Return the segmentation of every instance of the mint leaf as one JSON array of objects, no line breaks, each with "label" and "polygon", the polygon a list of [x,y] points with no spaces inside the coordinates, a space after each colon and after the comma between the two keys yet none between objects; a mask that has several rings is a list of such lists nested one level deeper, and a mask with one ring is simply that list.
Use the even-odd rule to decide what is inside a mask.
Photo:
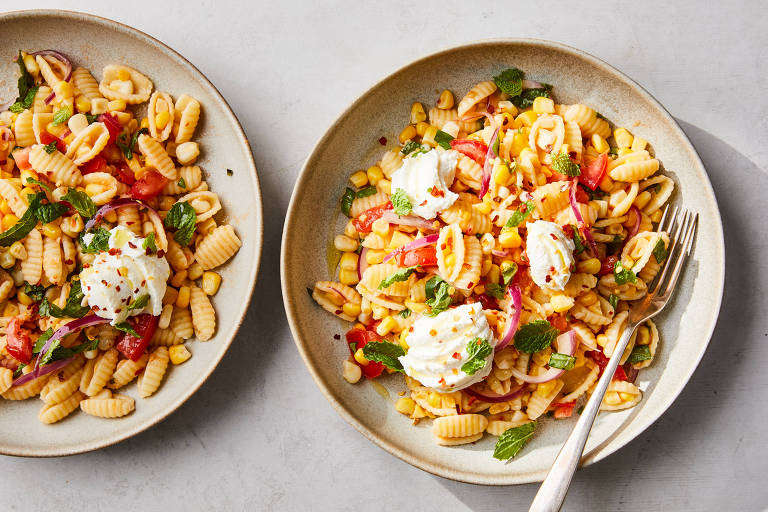
[{"label": "mint leaf", "polygon": [[55,152],[57,149],[57,141],[55,140],[43,146],[43,148],[47,154],[51,154]]},{"label": "mint leaf", "polygon": [[608,119],[600,113],[599,112],[595,112],[597,118],[602,119],[607,121]]},{"label": "mint leaf", "polygon": [[501,91],[513,97],[521,94],[523,90],[522,88],[523,72],[516,68],[510,68],[503,71],[498,75],[492,78]]},{"label": "mint leaf", "polygon": [[186,183],[183,177],[180,177],[178,181],[177,180],[177,185],[181,188],[186,188]]},{"label": "mint leaf", "polygon": [[349,217],[352,204],[356,196],[356,194],[354,190],[348,187],[347,187],[341,199],[341,210],[343,214]]},{"label": "mint leaf", "polygon": [[33,348],[33,354],[37,354],[41,351],[45,344],[51,337],[54,333],[53,328],[49,328],[41,334],[38,338]]},{"label": "mint leaf", "polygon": [[616,310],[619,300],[618,296],[614,294],[612,294],[608,297],[608,301],[614,310]]},{"label": "mint leaf", "polygon": [[408,155],[413,152],[419,150],[419,152],[425,152],[420,143],[412,140],[408,140],[401,150],[401,154]]},{"label": "mint leaf", "polygon": [[549,366],[554,368],[566,370],[570,370],[574,368],[576,360],[577,359],[573,356],[556,352],[553,352],[550,357],[548,364]]},{"label": "mint leaf", "polygon": [[400,216],[404,216],[410,214],[412,210],[412,205],[407,195],[403,189],[397,188],[394,192],[390,198],[394,208],[394,213]]},{"label": "mint leaf", "polygon": [[67,317],[76,318],[80,318],[84,316],[90,311],[90,307],[81,305],[84,295],[81,288],[81,283],[79,279],[72,279],[71,284],[70,291],[64,307],[62,308],[44,298],[39,308],[39,315],[42,317],[49,317],[62,318]]},{"label": "mint leaf", "polygon": [[462,365],[461,370],[468,375],[473,375],[478,371],[482,369],[486,366],[486,358],[494,351],[487,339],[476,337],[469,342],[466,348],[469,357],[467,361]]},{"label": "mint leaf", "polygon": [[578,227],[574,225],[570,225],[573,231],[573,239],[575,248],[574,250],[574,254],[579,254],[583,252],[586,248],[586,247],[580,235]]},{"label": "mint leaf", "polygon": [[[13,243],[22,239],[28,235],[31,230],[35,228],[39,219],[38,214],[38,209],[40,208],[42,200],[47,200],[45,193],[40,192],[34,195],[28,193],[28,208],[21,218],[12,226],[7,230],[0,234],[0,246],[7,247]],[[51,216],[56,212],[50,211]]]},{"label": "mint leaf", "polygon": [[533,435],[536,427],[535,421],[506,430],[498,439],[494,450],[493,457],[499,460],[508,460],[515,457]]},{"label": "mint leaf", "polygon": [[368,342],[362,348],[364,357],[370,361],[380,362],[390,369],[403,372],[403,366],[397,358],[406,354],[404,350],[399,344],[383,341],[379,342]]},{"label": "mint leaf", "polygon": [[43,300],[45,293],[49,287],[45,287],[41,285],[25,283],[24,292],[27,296],[35,302],[39,302]]},{"label": "mint leaf", "polygon": [[550,93],[552,86],[548,84],[542,84],[543,88],[536,88],[526,89],[518,96],[510,98],[514,105],[519,108],[527,108],[532,106],[536,97],[550,97]]},{"label": "mint leaf", "polygon": [[437,131],[434,137],[434,141],[443,148],[447,150],[451,150],[451,146],[450,142],[455,138],[453,136],[441,130],[437,130]]},{"label": "mint leaf", "polygon": [[567,153],[561,151],[559,154],[552,157],[552,162],[550,166],[554,171],[567,176],[574,177],[579,176],[581,172],[579,165],[571,160]]},{"label": "mint leaf", "polygon": [[57,126],[67,122],[72,115],[72,110],[66,105],[57,110],[53,117],[53,125]]},{"label": "mint leaf", "polygon": [[176,202],[173,206],[164,219],[164,224],[167,228],[175,230],[174,235],[174,240],[183,246],[188,246],[196,227],[196,212],[188,202]]},{"label": "mint leaf", "polygon": [[35,210],[35,213],[38,220],[44,224],[52,222],[68,212],[69,208],[65,205],[61,203],[49,203],[46,198],[45,193],[41,192],[37,194],[40,196],[40,201]]},{"label": "mint leaf", "polygon": [[509,284],[514,277],[517,272],[518,268],[516,263],[512,262],[507,262],[507,264],[502,266],[503,268],[501,269],[503,281],[505,286]]},{"label": "mint leaf", "polygon": [[398,313],[399,316],[403,318],[408,318],[411,314],[412,313],[410,309],[406,308]]},{"label": "mint leaf", "polygon": [[23,374],[23,369],[28,365],[24,364],[19,364],[13,374],[13,378],[15,379],[19,377]]},{"label": "mint leaf", "polygon": [[92,200],[86,193],[69,187],[67,193],[60,199],[70,204],[82,217],[87,218],[93,217],[97,210],[95,203]]},{"label": "mint leaf", "polygon": [[93,114],[85,113],[86,118],[89,125],[97,121],[99,116],[98,114]]},{"label": "mint leaf", "polygon": [[34,79],[27,69],[20,49],[16,61],[20,71],[20,76],[17,83],[19,94],[13,105],[9,106],[10,111],[18,114],[31,107],[39,87],[35,86]]},{"label": "mint leaf", "polygon": [[374,186],[368,186],[357,191],[356,196],[358,198],[364,198],[373,195],[377,193],[377,188]]},{"label": "mint leaf", "polygon": [[129,311],[136,310],[140,310],[144,309],[147,305],[149,301],[149,294],[144,294],[135,299],[132,303],[128,305],[127,310]]},{"label": "mint leaf", "polygon": [[450,285],[438,276],[434,276],[427,281],[425,286],[426,298],[425,303],[432,309],[427,315],[433,317],[448,309],[451,304],[452,300],[450,293]]},{"label": "mint leaf", "polygon": [[486,283],[485,290],[486,294],[499,300],[503,299],[505,290],[502,286],[497,283]]},{"label": "mint leaf", "polygon": [[124,155],[127,160],[131,160],[133,156],[133,151],[137,142],[138,136],[142,134],[146,134],[150,131],[146,128],[142,128],[134,133],[129,140],[127,132],[119,135],[115,143],[122,151]]},{"label": "mint leaf", "polygon": [[625,268],[621,262],[617,261],[614,267],[614,276],[616,284],[621,285],[629,283],[636,283],[636,276],[634,272],[629,268]]},{"label": "mint leaf", "polygon": [[52,191],[50,187],[46,184],[41,181],[34,178],[28,177],[26,181],[27,181],[27,184],[35,184],[45,190],[50,194],[52,194]]},{"label": "mint leaf", "polygon": [[149,251],[151,254],[157,253],[158,249],[155,242],[155,233],[149,233],[144,239],[142,243],[142,248]]},{"label": "mint leaf", "polygon": [[667,250],[663,239],[660,237],[653,249],[652,253],[656,261],[660,264],[665,261],[668,255],[668,251]]},{"label": "mint leaf", "polygon": [[526,201],[524,204],[526,208],[522,211],[516,209],[508,220],[505,225],[506,228],[510,228],[519,226],[523,221],[527,219],[529,215],[533,212],[535,208],[535,204],[531,201]]},{"label": "mint leaf", "polygon": [[404,268],[397,271],[380,282],[378,289],[383,289],[387,288],[396,282],[402,282],[407,280],[410,276],[419,266],[414,266],[410,267]]},{"label": "mint leaf", "polygon": [[129,322],[124,321],[114,325],[115,328],[128,334],[136,338],[142,338],[135,330]]},{"label": "mint leaf", "polygon": [[547,320],[536,320],[520,327],[514,337],[514,345],[520,352],[533,353],[544,350],[550,346],[552,342],[556,339],[558,331]]},{"label": "mint leaf", "polygon": [[639,363],[643,361],[650,360],[652,357],[649,345],[637,345],[633,347],[633,348],[627,360],[628,363],[633,364]]},{"label": "mint leaf", "polygon": [[93,234],[93,236],[90,243],[86,244],[84,238],[87,233],[82,231],[78,239],[79,243],[83,252],[87,254],[96,253],[109,250],[109,241],[110,235],[109,231],[102,227],[97,227],[88,233]]},{"label": "mint leaf", "polygon": [[68,348],[60,346],[60,339],[56,339],[50,346],[48,351],[41,358],[40,365],[45,365],[57,361],[70,358],[79,353],[95,349],[98,347],[99,339],[88,340],[78,345]]}]

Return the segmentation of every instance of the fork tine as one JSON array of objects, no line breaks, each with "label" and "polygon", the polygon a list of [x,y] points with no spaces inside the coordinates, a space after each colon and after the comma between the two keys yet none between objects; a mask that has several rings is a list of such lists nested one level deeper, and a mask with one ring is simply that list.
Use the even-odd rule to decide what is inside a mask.
[{"label": "fork tine", "polygon": [[686,247],[686,256],[690,256],[695,238],[698,225],[698,221],[699,217],[698,213],[696,213],[694,218],[690,239]]},{"label": "fork tine", "polygon": [[664,264],[660,275],[653,290],[650,292],[653,294],[663,293],[663,285],[670,271],[670,268],[674,266],[676,257],[679,251],[677,250],[680,245],[680,235],[684,225],[687,221],[689,215],[687,211],[682,212],[682,218],[675,228],[674,224],[679,210],[676,207],[671,217],[672,224],[668,226],[670,242],[667,252],[667,258]]},{"label": "fork tine", "polygon": [[677,259],[676,259],[674,268],[666,286],[662,293],[666,295],[674,290],[682,269],[683,265],[687,259],[690,247],[691,247],[696,228],[698,217],[691,215],[688,223],[687,223],[682,244],[680,246],[680,251]]},{"label": "fork tine", "polygon": [[659,232],[663,231],[662,227],[663,227],[666,221],[668,214],[670,206],[668,203],[664,208],[661,219],[660,220],[658,224],[657,231]]},{"label": "fork tine", "polygon": [[671,231],[677,221],[677,217],[680,210],[676,205],[669,216],[662,219],[664,221],[663,225],[660,221],[659,227],[659,231],[665,231],[672,235]]}]

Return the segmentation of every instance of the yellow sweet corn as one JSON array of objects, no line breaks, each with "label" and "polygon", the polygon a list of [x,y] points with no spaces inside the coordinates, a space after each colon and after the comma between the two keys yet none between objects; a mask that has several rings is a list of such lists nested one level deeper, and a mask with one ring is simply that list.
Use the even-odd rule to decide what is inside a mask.
[{"label": "yellow sweet corn", "polygon": [[361,308],[360,304],[352,303],[345,303],[342,307],[343,313],[352,317],[357,317],[361,312]]},{"label": "yellow sweet corn", "polygon": [[31,305],[34,301],[24,292],[23,288],[20,288],[17,293],[17,298],[18,302],[26,306],[27,306]]},{"label": "yellow sweet corn", "polygon": [[420,122],[426,121],[427,116],[423,106],[420,102],[416,102],[412,104],[410,116],[410,122],[415,125]]},{"label": "yellow sweet corn", "polygon": [[174,365],[178,365],[183,363],[191,358],[191,354],[184,344],[177,344],[179,345],[174,345],[169,348],[169,356],[171,361]]},{"label": "yellow sweet corn", "polygon": [[368,180],[371,185],[376,185],[376,183],[384,177],[382,169],[379,166],[375,165],[368,168],[366,172]]},{"label": "yellow sweet corn", "polygon": [[422,143],[430,146],[431,147],[436,147],[437,143],[435,141],[435,137],[438,130],[436,126],[429,125],[421,136],[422,136]]},{"label": "yellow sweet corn", "polygon": [[125,101],[123,100],[117,99],[119,100],[113,100],[108,102],[107,107],[108,110],[113,112],[116,111],[125,111],[127,107]]},{"label": "yellow sweet corn", "polygon": [[443,110],[447,110],[451,109],[454,105],[454,97],[450,90],[443,90],[441,93],[437,102],[437,107]]},{"label": "yellow sweet corn", "polygon": [[423,138],[430,126],[429,123],[428,123],[424,121],[421,121],[416,124],[416,127],[417,135]]},{"label": "yellow sweet corn", "polygon": [[566,295],[562,294],[555,294],[550,299],[550,304],[555,312],[560,313],[567,311],[574,305],[574,299]]},{"label": "yellow sweet corn", "polygon": [[516,248],[521,246],[522,240],[518,232],[517,228],[508,228],[503,230],[499,235],[498,239],[500,244],[503,248]]},{"label": "yellow sweet corn", "polygon": [[412,238],[406,234],[400,231],[394,231],[391,238],[389,245],[390,249],[395,249],[400,247],[412,241]]},{"label": "yellow sweet corn", "polygon": [[624,148],[631,147],[633,143],[633,136],[629,132],[629,131],[622,127],[620,127],[615,129],[613,134],[617,145],[620,148]]},{"label": "yellow sweet corn", "polygon": [[613,406],[618,405],[622,402],[622,400],[618,392],[610,391],[605,394],[604,401],[607,405]]},{"label": "yellow sweet corn", "polygon": [[3,215],[11,213],[12,211],[7,202],[5,199],[0,199],[0,211]]},{"label": "yellow sweet corn", "polygon": [[341,255],[340,261],[340,268],[350,270],[356,270],[358,265],[359,256],[353,252],[346,252]]},{"label": "yellow sweet corn", "polygon": [[398,137],[398,141],[402,144],[410,140],[414,139],[417,135],[416,129],[414,125],[407,125],[401,132]]},{"label": "yellow sweet corn", "polygon": [[343,284],[350,286],[354,286],[359,282],[358,275],[356,270],[341,269],[339,273],[339,281]]},{"label": "yellow sweet corn", "polygon": [[[175,273],[170,280],[170,284],[175,287],[180,287],[186,281],[188,274],[188,270],[184,269]],[[127,275],[127,268],[126,273]]]},{"label": "yellow sweet corn", "polygon": [[4,214],[1,222],[3,230],[7,230],[18,222],[19,219],[13,214]]},{"label": "yellow sweet corn", "polygon": [[607,142],[603,137],[596,133],[592,135],[591,140],[593,146],[598,153],[602,153],[607,152],[611,149]]},{"label": "yellow sweet corn", "polygon": [[530,110],[517,115],[519,116],[515,119],[520,121],[523,126],[531,127],[538,117],[538,114],[532,110]]},{"label": "yellow sweet corn", "polygon": [[376,332],[381,336],[385,336],[391,332],[398,324],[396,320],[391,316],[387,316],[382,320],[376,328]]},{"label": "yellow sweet corn", "polygon": [[89,112],[91,109],[91,102],[88,98],[83,95],[78,95],[75,100],[75,106],[79,112]]},{"label": "yellow sweet corn", "polygon": [[354,358],[359,364],[363,365],[367,365],[370,361],[364,356],[362,348],[358,348],[354,354]]},{"label": "yellow sweet corn", "polygon": [[631,148],[633,152],[637,151],[641,151],[645,149],[647,145],[647,141],[644,139],[639,137],[635,137],[632,143]]},{"label": "yellow sweet corn", "polygon": [[595,258],[589,258],[591,259],[584,260],[577,263],[576,267],[579,272],[591,274],[595,274],[599,272],[601,267],[601,263],[599,259]]},{"label": "yellow sweet corn", "polygon": [[188,286],[183,286],[179,288],[177,297],[175,303],[176,306],[183,309],[188,307],[189,305],[191,291]]},{"label": "yellow sweet corn", "polygon": [[413,399],[409,397],[402,397],[397,400],[395,404],[396,410],[402,414],[407,415],[411,415],[414,411],[416,405]]},{"label": "yellow sweet corn", "polygon": [[532,106],[535,113],[540,114],[550,114],[555,112],[554,101],[550,98],[540,96],[535,98]]},{"label": "yellow sweet corn", "polygon": [[502,164],[497,166],[494,172],[493,178],[495,183],[502,186],[507,184],[509,181],[511,176],[509,168],[506,164]]},{"label": "yellow sweet corn", "polygon": [[202,267],[199,263],[195,262],[188,268],[188,278],[193,281],[199,279],[202,275],[204,271]]},{"label": "yellow sweet corn", "polygon": [[378,264],[383,262],[383,260],[387,253],[385,250],[381,250],[369,249],[366,254],[366,262],[370,265]]},{"label": "yellow sweet corn", "polygon": [[650,333],[649,329],[645,326],[641,326],[638,328],[638,332],[636,340],[636,345],[648,345],[650,342]]},{"label": "yellow sweet corn", "polygon": [[384,237],[388,236],[390,231],[390,223],[386,219],[380,218],[374,221],[371,226],[372,232]]},{"label": "yellow sweet corn", "polygon": [[350,176],[350,181],[355,187],[360,188],[365,187],[368,183],[368,177],[365,171],[357,171]]},{"label": "yellow sweet corn", "polygon": [[42,234],[47,237],[54,239],[60,237],[62,232],[59,226],[53,223],[47,223],[42,226]]}]

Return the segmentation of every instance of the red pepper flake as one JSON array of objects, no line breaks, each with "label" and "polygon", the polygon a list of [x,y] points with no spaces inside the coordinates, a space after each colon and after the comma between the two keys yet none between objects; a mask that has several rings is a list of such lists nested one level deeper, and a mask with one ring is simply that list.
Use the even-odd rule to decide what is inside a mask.
[{"label": "red pepper flake", "polygon": [[545,282],[549,283],[552,279],[553,278],[549,275],[547,275],[545,279]]},{"label": "red pepper flake", "polygon": [[71,265],[75,262],[73,260],[68,258],[69,259],[65,259],[64,262],[67,265]]},{"label": "red pepper flake", "polygon": [[413,326],[409,327],[409,332],[413,332],[414,330]]},{"label": "red pepper flake", "polygon": [[118,284],[115,288],[115,290],[119,292],[120,291],[120,287]]},{"label": "red pepper flake", "polygon": [[117,255],[121,253],[120,249],[114,248],[110,248],[108,252],[111,255]]},{"label": "red pepper flake", "polygon": [[387,143],[387,139],[386,137],[382,137],[378,139],[378,142],[383,146],[385,146]]},{"label": "red pepper flake", "polygon": [[119,308],[115,310],[115,313],[118,314],[122,311],[122,308]]},{"label": "red pepper flake", "polygon": [[336,334],[332,337],[336,340],[339,340],[340,339],[340,335],[338,334]]},{"label": "red pepper flake", "polygon": [[131,242],[128,242],[129,247],[131,247],[133,249],[137,248],[137,246]]},{"label": "red pepper flake", "polygon": [[157,253],[158,258],[160,258],[164,257],[165,253],[161,248]]},{"label": "red pepper flake", "polygon": [[453,358],[459,360],[461,359],[461,354],[458,352],[454,352],[452,355]]},{"label": "red pepper flake", "polygon": [[443,190],[437,188],[437,186],[433,186],[429,191],[430,194],[435,197],[444,197],[445,195],[444,191],[441,191]]},{"label": "red pepper flake", "polygon": [[343,310],[337,310],[336,309],[335,314],[339,315],[343,313]]},{"label": "red pepper flake", "polygon": [[445,378],[441,377],[438,382],[443,386],[447,385],[446,384]]},{"label": "red pepper flake", "polygon": [[437,335],[437,331],[435,329],[431,329],[429,332],[430,336],[432,336],[433,337]]},{"label": "red pepper flake", "polygon": [[101,280],[101,283],[106,286],[109,287],[109,285],[107,281],[105,280]]},{"label": "red pepper flake", "polygon": [[141,284],[139,285],[142,287],[144,287],[146,284],[146,280],[142,280]]},{"label": "red pepper flake", "polygon": [[556,241],[558,240],[557,236],[553,233],[550,233],[551,238]]},{"label": "red pepper flake", "polygon": [[424,200],[423,202],[418,205],[420,206],[425,206],[427,204],[427,200]]}]

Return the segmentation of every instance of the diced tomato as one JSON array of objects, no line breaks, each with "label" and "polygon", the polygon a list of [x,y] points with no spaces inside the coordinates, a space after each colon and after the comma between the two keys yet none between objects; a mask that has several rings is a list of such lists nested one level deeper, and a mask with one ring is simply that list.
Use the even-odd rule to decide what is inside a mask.
[{"label": "diced tomato", "polygon": [[157,328],[159,318],[150,314],[141,314],[136,317],[132,324],[135,331],[139,334],[138,338],[130,334],[125,333],[117,344],[116,347],[124,356],[136,362],[145,351]]},{"label": "diced tomato", "polygon": [[583,204],[589,203],[589,196],[582,188],[577,186],[576,188],[575,197],[576,201],[580,203],[585,203]]},{"label": "diced tomato", "polygon": [[46,131],[42,131],[40,134],[40,144],[47,145],[56,140],[56,147],[60,152],[65,153],[67,149],[65,144],[63,140],[53,135]]},{"label": "diced tomato", "polygon": [[523,292],[531,289],[533,285],[533,282],[526,268],[519,268],[512,280],[512,283],[518,285]]},{"label": "diced tomato", "polygon": [[[358,349],[364,347],[367,343],[372,341],[377,342],[383,339],[375,331],[357,328],[353,328],[345,334],[349,350],[353,354]],[[371,379],[380,375],[383,372],[384,366],[381,362],[370,361],[365,365],[361,365],[355,360],[356,364],[360,366],[363,373],[367,378]]]},{"label": "diced tomato", "polygon": [[8,323],[6,329],[6,351],[16,360],[24,364],[29,364],[32,358],[33,346],[31,338],[31,330],[22,327],[23,319],[19,316],[15,316]]},{"label": "diced tomato", "polygon": [[29,161],[29,154],[33,146],[28,146],[28,147],[14,151],[12,155],[17,167],[22,171],[32,169],[31,165]]},{"label": "diced tomato", "polygon": [[562,419],[571,417],[576,403],[574,400],[573,402],[555,404],[554,417],[556,419]]},{"label": "diced tomato", "polygon": [[80,169],[82,174],[85,175],[97,172],[106,172],[106,159],[100,155],[96,155],[95,157],[81,166]]},{"label": "diced tomato", "polygon": [[[495,298],[490,296],[486,294],[482,294],[477,296],[477,298],[480,302],[483,308],[487,310],[498,310],[501,308]],[[473,300],[469,298],[466,300],[470,301]]]},{"label": "diced tomato", "polygon": [[[601,369],[599,374],[601,376],[609,361],[609,359],[600,351],[590,351],[586,353],[597,365]],[[621,366],[618,366],[614,374],[613,379],[618,380],[627,381],[627,376],[624,370]]]},{"label": "diced tomato", "polygon": [[356,230],[361,233],[367,233],[371,231],[371,227],[374,221],[380,218],[385,212],[393,209],[394,208],[391,202],[386,203],[369,209],[360,214],[360,215],[352,221]]},{"label": "diced tomato", "polygon": [[479,164],[484,165],[486,156],[488,149],[487,145],[481,141],[470,139],[454,139],[450,141],[451,148],[469,157]]},{"label": "diced tomato", "polygon": [[403,267],[419,266],[433,266],[437,264],[436,250],[434,246],[425,246],[402,253],[397,256],[399,265]]},{"label": "diced tomato", "polygon": [[128,185],[133,185],[136,181],[133,171],[130,167],[125,161],[120,161],[115,167],[116,178],[121,182]]},{"label": "diced tomato", "polygon": [[168,181],[165,177],[155,170],[149,170],[138,180],[131,186],[131,196],[135,199],[147,200],[157,196],[162,190]]},{"label": "diced tomato", "polygon": [[619,258],[617,255],[609,255],[602,261],[602,265],[599,274],[600,276],[612,274],[614,270],[615,265]]},{"label": "diced tomato", "polygon": [[581,173],[578,178],[580,182],[592,190],[596,190],[603,178],[606,172],[608,163],[608,156],[606,152],[600,155],[588,165],[581,167]]},{"label": "diced tomato", "polygon": [[117,118],[113,115],[107,112],[100,115],[97,120],[105,125],[108,131],[110,136],[108,142],[114,144],[118,136],[122,131],[122,127]]},{"label": "diced tomato", "polygon": [[565,315],[559,314],[554,314],[549,319],[552,326],[554,326],[559,332],[564,332],[568,330],[568,323]]}]

